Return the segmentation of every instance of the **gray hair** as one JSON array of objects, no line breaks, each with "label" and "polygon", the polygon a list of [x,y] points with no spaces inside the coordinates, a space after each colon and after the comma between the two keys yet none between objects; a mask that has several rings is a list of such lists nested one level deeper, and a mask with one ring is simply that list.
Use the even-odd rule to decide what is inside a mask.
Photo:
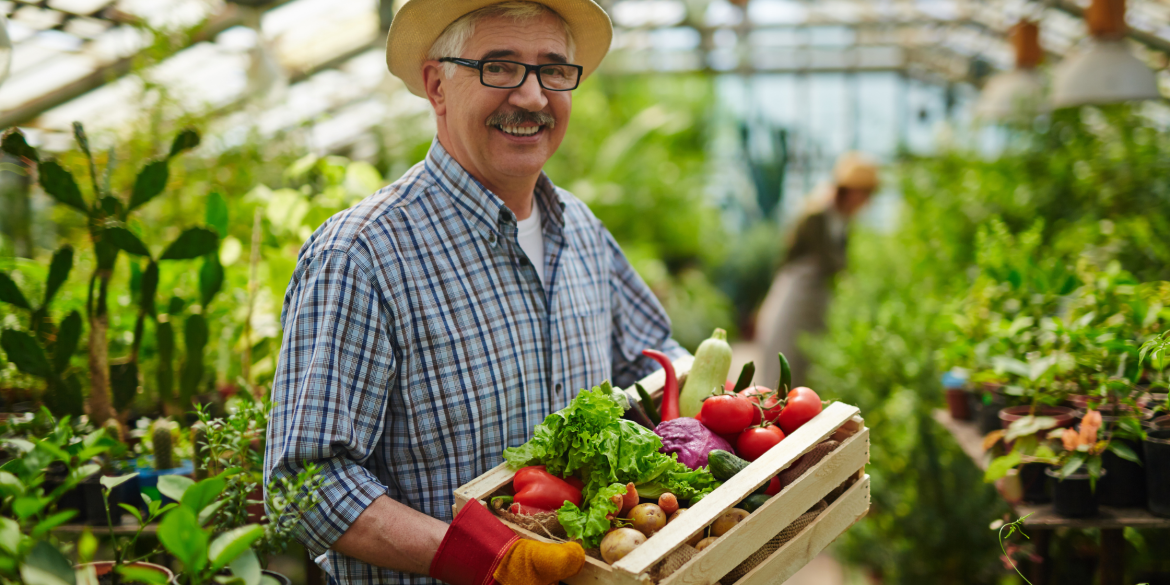
[{"label": "gray hair", "polygon": [[[462,16],[445,28],[432,45],[427,55],[428,60],[437,60],[444,57],[459,57],[474,33],[475,25],[483,19],[493,17],[507,17],[519,22],[530,21],[546,14],[554,14],[563,27],[566,40],[566,48],[569,61],[573,61],[575,50],[575,43],[569,26],[559,14],[543,4],[520,0],[513,0],[487,6]],[[453,63],[446,62],[442,64],[445,77],[451,78],[458,67]]]}]

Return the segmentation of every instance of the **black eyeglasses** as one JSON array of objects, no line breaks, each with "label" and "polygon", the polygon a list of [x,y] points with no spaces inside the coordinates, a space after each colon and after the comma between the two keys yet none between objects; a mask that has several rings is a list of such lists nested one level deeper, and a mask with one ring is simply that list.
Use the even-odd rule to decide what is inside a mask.
[{"label": "black eyeglasses", "polygon": [[567,91],[575,89],[579,83],[583,68],[577,65],[556,63],[537,65],[532,65],[508,60],[474,60],[448,57],[439,59],[440,62],[449,62],[479,70],[480,80],[484,86],[503,89],[511,89],[519,87],[526,81],[529,72],[535,71],[541,88],[552,91]]}]

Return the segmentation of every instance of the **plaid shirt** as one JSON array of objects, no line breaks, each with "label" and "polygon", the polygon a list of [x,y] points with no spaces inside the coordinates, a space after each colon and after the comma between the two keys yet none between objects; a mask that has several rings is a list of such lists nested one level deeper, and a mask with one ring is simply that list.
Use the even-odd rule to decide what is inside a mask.
[{"label": "plaid shirt", "polygon": [[[609,232],[583,203],[542,175],[535,188],[535,204],[541,205],[547,291],[517,241],[517,218],[501,201],[470,176],[435,139],[426,158],[396,182],[322,224],[304,245],[284,300],[282,345],[272,392],[274,406],[268,430],[265,480],[293,475],[311,461],[323,467],[325,482],[319,493],[322,503],[304,517],[302,540],[314,556],[326,552],[374,499],[382,494],[445,522],[452,520],[453,490],[501,463],[504,448],[522,444],[547,414],[566,406],[577,391],[609,379],[623,388],[658,367],[639,352],[656,347],[676,356],[686,352],[670,338],[670,319],[629,263]],[[328,569],[336,582],[348,584],[433,583],[432,579],[385,570],[328,550]]]}]

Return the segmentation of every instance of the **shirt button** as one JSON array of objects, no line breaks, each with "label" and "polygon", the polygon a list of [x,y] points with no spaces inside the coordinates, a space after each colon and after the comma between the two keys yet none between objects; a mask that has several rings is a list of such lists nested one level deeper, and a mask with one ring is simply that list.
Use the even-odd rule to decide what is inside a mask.
[{"label": "shirt button", "polygon": [[520,258],[518,262],[520,266],[527,266],[529,262],[527,258]]},{"label": "shirt button", "polygon": [[562,384],[558,382],[555,386],[555,392],[559,395],[562,391]]},{"label": "shirt button", "polygon": [[495,232],[490,232],[488,238],[489,243],[494,244],[496,243],[497,239]]}]

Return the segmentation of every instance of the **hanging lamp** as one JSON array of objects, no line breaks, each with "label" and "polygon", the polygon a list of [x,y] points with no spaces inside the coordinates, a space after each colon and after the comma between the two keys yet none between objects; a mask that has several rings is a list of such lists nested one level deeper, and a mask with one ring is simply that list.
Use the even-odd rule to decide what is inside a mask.
[{"label": "hanging lamp", "polygon": [[975,108],[975,115],[983,120],[1001,121],[1029,119],[1044,110],[1043,96],[1044,90],[1043,82],[1037,70],[1038,65],[1042,62],[1043,53],[1039,43],[1039,27],[1035,22],[1023,20],[1012,28],[1010,39],[1015,52],[1015,70],[997,74],[988,81]]},{"label": "hanging lamp", "polygon": [[7,21],[4,12],[0,11],[0,86],[5,81],[9,74],[13,51],[13,44],[7,30]]},{"label": "hanging lamp", "polygon": [[1157,99],[1161,98],[1154,72],[1144,63],[1130,53],[1126,45],[1125,0],[1094,0],[1084,14],[1091,37],[1083,51],[1064,60],[1055,71],[1053,87],[1053,104],[1059,108],[1096,104],[1105,104],[1129,101]]}]

